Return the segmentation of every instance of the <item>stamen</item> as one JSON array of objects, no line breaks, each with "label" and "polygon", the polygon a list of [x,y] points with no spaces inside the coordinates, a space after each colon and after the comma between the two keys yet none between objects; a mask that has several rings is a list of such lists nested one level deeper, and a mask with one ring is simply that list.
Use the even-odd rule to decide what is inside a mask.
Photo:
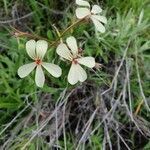
[{"label": "stamen", "polygon": [[73,58],[72,63],[77,64],[78,64],[78,63],[77,59],[74,59]]},{"label": "stamen", "polygon": [[39,65],[42,63],[41,58],[40,60],[39,58],[35,60],[35,62],[38,66]]}]

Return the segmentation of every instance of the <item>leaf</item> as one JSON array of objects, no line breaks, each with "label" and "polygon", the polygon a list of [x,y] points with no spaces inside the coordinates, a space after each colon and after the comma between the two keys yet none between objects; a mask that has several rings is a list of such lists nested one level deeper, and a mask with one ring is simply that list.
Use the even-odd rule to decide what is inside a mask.
[{"label": "leaf", "polygon": [[53,40],[54,39],[53,32],[50,30],[47,31],[47,36],[49,40]]},{"label": "leaf", "polygon": [[16,103],[12,102],[13,103],[5,102],[7,103],[3,102],[0,102],[0,108],[11,109],[15,109],[19,107],[20,105],[20,103]]}]

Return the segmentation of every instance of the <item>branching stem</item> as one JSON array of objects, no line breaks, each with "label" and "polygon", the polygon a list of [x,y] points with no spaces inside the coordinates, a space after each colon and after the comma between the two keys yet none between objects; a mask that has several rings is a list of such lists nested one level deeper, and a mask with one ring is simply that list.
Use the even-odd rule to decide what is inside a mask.
[{"label": "branching stem", "polygon": [[51,46],[53,46],[58,43],[59,40],[62,39],[63,36],[73,28],[83,21],[84,21],[86,17],[85,18],[78,20],[72,24],[59,35],[59,36],[55,41],[51,42],[46,38],[39,36],[38,35],[25,32],[23,32],[11,26],[12,29],[14,30],[13,35],[17,37],[26,37],[34,39],[39,39],[47,41],[50,45]]}]

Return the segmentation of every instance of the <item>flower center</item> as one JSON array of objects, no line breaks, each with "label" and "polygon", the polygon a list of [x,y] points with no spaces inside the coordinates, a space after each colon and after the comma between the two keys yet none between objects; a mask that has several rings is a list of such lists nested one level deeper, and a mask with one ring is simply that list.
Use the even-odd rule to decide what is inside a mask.
[{"label": "flower center", "polygon": [[73,58],[72,63],[77,64],[78,64],[78,62],[76,58]]},{"label": "flower center", "polygon": [[39,65],[42,63],[41,58],[40,60],[39,58],[35,60],[35,62],[38,66]]}]

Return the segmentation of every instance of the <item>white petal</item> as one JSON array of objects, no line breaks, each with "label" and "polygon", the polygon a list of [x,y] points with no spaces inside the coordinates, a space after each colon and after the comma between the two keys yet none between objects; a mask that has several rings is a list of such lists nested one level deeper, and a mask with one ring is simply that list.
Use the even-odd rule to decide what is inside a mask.
[{"label": "white petal", "polygon": [[44,56],[48,48],[48,43],[47,42],[43,40],[39,40],[38,42],[37,40],[36,47],[36,51],[37,57],[42,59]]},{"label": "white petal", "polygon": [[78,64],[72,64],[68,75],[68,82],[73,85],[77,83],[78,81],[83,82],[87,79],[87,75],[84,69]]},{"label": "white petal", "polygon": [[84,57],[77,59],[78,63],[79,63],[86,66],[90,68],[93,68],[95,65],[95,58],[91,57]]},{"label": "white petal", "polygon": [[89,2],[82,0],[76,0],[76,4],[80,6],[85,6],[90,7],[90,6]]},{"label": "white petal", "polygon": [[72,36],[69,36],[71,37],[67,38],[66,42],[68,46],[72,52],[72,53],[77,55],[78,53],[78,48],[76,39]]},{"label": "white petal", "polygon": [[36,48],[36,44],[35,40],[31,40],[27,42],[26,45],[26,50],[29,56],[33,59],[36,57],[35,48]]},{"label": "white petal", "polygon": [[44,63],[43,61],[42,65],[51,75],[57,78],[61,76],[62,72],[61,68],[57,65],[50,63]]},{"label": "white petal", "polygon": [[87,16],[91,14],[90,10],[87,8],[77,8],[76,11],[76,15],[78,19],[82,19]]},{"label": "white petal", "polygon": [[72,85],[76,84],[78,82],[78,78],[76,68],[76,64],[72,64],[70,70],[69,71],[68,78],[68,82]]},{"label": "white petal", "polygon": [[39,87],[43,87],[45,80],[45,78],[41,65],[38,65],[36,69],[35,80],[37,86]]},{"label": "white petal", "polygon": [[59,44],[56,50],[57,54],[62,57],[66,59],[71,61],[72,60],[72,56],[67,46],[65,46],[67,45],[62,43],[60,44]]},{"label": "white petal", "polygon": [[96,19],[105,24],[107,23],[107,18],[105,16],[93,15],[91,16]]},{"label": "white petal", "polygon": [[18,69],[18,75],[21,77],[19,78],[23,78],[30,74],[33,69],[35,68],[36,64],[34,63],[29,63],[31,64],[27,64],[22,66]]},{"label": "white petal", "polygon": [[87,79],[87,75],[84,69],[79,65],[77,65],[78,74],[77,72],[78,76],[78,80],[81,82],[83,82]]},{"label": "white petal", "polygon": [[102,10],[100,6],[96,5],[95,4],[92,8],[91,13],[96,14],[98,14],[102,12]]},{"label": "white petal", "polygon": [[96,19],[92,17],[91,18],[96,28],[96,30],[102,33],[106,32],[105,31],[105,27],[100,23],[101,22]]}]

